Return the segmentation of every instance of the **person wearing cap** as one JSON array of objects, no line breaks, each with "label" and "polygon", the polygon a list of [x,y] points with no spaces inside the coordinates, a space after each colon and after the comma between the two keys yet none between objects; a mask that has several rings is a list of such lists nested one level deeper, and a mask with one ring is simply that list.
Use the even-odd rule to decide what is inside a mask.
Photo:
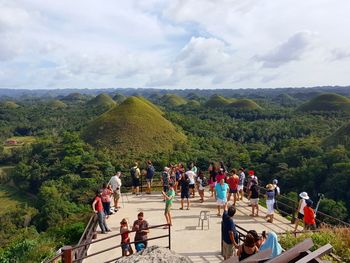
[{"label": "person wearing cap", "polygon": [[[249,190],[249,193],[248,198],[250,201],[252,209],[252,214],[250,214],[250,216],[254,216],[258,217],[259,211],[259,204],[258,206],[259,200],[259,188],[255,179],[252,179],[251,182],[251,186]],[[256,209],[256,214],[255,212]]]},{"label": "person wearing cap", "polygon": [[113,193],[114,209],[115,213],[120,208],[119,203],[119,201],[121,193],[121,189],[122,183],[120,178],[121,174],[121,173],[119,170],[114,176],[113,175],[109,181],[108,186],[109,184],[112,188]]},{"label": "person wearing cap", "polygon": [[95,214],[96,212],[98,219],[98,223],[101,230],[101,233],[104,234],[111,231],[108,227],[106,223],[105,214],[103,210],[102,200],[101,198],[103,191],[101,188],[100,190],[96,191],[96,195],[92,204],[92,208]]},{"label": "person wearing cap", "polygon": [[275,195],[274,188],[273,184],[269,184],[267,185],[266,186],[266,190],[267,188],[266,195],[267,215],[266,216],[267,220],[267,222],[272,223],[273,223],[274,215],[274,211]]},{"label": "person wearing cap", "polygon": [[306,202],[306,206],[304,208],[304,230],[314,230],[316,229],[315,212],[313,208],[312,209],[313,201],[309,199],[308,199],[304,202]]},{"label": "person wearing cap", "polygon": [[304,216],[304,209],[306,205],[306,200],[310,199],[309,198],[308,194],[305,192],[303,192],[299,194],[300,199],[297,210],[298,215],[295,221],[295,225],[294,232],[298,231],[297,230],[298,225],[300,220],[302,220],[303,222]]},{"label": "person wearing cap", "polygon": [[146,248],[148,243],[147,241],[148,237],[149,229],[148,230],[149,226],[148,221],[144,220],[144,214],[143,212],[139,212],[138,215],[138,219],[134,221],[132,229],[132,231],[136,231],[135,234],[134,240],[135,244],[135,248],[138,252],[142,249]]}]

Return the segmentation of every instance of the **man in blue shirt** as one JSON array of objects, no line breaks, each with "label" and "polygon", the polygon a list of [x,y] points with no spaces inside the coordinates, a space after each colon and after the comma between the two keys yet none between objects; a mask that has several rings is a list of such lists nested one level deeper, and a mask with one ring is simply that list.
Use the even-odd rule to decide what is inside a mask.
[{"label": "man in blue shirt", "polygon": [[236,210],[234,206],[230,206],[228,209],[226,204],[224,210],[224,211],[222,219],[222,238],[223,252],[223,256],[225,260],[236,254],[234,249],[239,247],[238,242],[238,234],[235,225],[232,218],[236,212]]}]

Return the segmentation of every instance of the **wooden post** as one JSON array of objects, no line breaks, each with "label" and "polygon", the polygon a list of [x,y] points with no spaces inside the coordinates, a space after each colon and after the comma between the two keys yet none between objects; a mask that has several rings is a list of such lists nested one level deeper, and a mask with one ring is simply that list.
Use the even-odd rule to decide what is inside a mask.
[{"label": "wooden post", "polygon": [[72,263],[72,246],[65,246],[61,248],[63,253],[61,259],[62,259],[62,263]]}]

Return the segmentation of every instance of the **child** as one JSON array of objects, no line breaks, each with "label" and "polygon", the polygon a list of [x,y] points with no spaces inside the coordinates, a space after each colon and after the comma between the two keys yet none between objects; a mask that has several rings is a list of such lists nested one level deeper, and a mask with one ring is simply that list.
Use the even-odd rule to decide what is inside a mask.
[{"label": "child", "polygon": [[[172,224],[171,213],[170,213],[173,200],[175,196],[175,192],[173,187],[173,183],[171,181],[169,184],[169,189],[167,193],[166,194],[163,190],[162,192],[162,196],[163,195],[166,201],[165,211],[164,214],[168,225],[171,226],[172,226]],[[163,228],[168,228],[167,226]]]},{"label": "child", "polygon": [[130,246],[129,227],[126,219],[124,217],[120,223],[121,242],[122,252],[122,256],[127,256],[133,254],[133,251],[131,246]]},{"label": "child", "polygon": [[308,199],[306,201],[306,205],[304,208],[304,226],[305,230],[314,230],[316,229],[315,214],[314,210],[312,207],[313,203],[312,200]]}]

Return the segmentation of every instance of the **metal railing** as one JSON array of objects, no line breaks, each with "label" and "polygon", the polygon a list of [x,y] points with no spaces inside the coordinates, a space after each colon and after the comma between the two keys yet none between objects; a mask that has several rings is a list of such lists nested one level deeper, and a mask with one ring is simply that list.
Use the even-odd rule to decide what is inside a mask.
[{"label": "metal railing", "polygon": [[[54,262],[60,258],[62,263],[79,263],[83,260],[115,249],[119,248],[123,245],[120,244],[115,246],[109,247],[103,250],[87,255],[86,247],[88,248],[92,244],[93,244],[113,238],[121,236],[121,234],[119,233],[110,236],[93,241],[87,242],[74,246],[75,247],[67,246],[62,248],[62,253],[47,261],[44,263],[49,263]],[[141,242],[155,240],[163,238],[168,238],[168,244],[167,248],[171,249],[171,226],[168,224],[163,224],[159,225],[151,226],[143,230],[146,230],[163,227],[167,227],[168,232],[167,234],[154,237],[143,240]],[[113,259],[105,262],[112,262],[122,258],[120,257]],[[140,241],[129,242],[130,246],[132,244],[139,243]],[[131,233],[136,232],[136,230],[128,232]]]}]

